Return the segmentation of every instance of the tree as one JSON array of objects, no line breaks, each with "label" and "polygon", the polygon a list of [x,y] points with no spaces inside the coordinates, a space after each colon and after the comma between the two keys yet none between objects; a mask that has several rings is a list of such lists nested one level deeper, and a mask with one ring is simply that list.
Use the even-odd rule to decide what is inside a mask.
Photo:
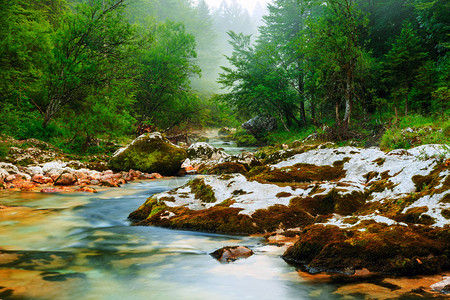
[{"label": "tree", "polygon": [[33,99],[39,96],[43,86],[42,78],[47,64],[51,59],[51,50],[52,46],[51,39],[52,29],[43,12],[35,9],[31,4],[20,0],[14,0],[0,3],[0,40],[0,95],[1,101],[5,101],[16,103],[18,107],[23,106],[23,102],[34,101]]},{"label": "tree", "polygon": [[183,24],[170,21],[166,22],[155,26],[152,31],[154,38],[153,42],[146,48],[142,50],[139,60],[139,89],[136,98],[136,111],[139,115],[138,120],[141,123],[148,122],[162,126],[169,127],[181,122],[180,117],[186,117],[194,111],[188,110],[195,98],[190,91],[190,77],[201,72],[194,60],[196,56],[195,47],[195,40],[193,35],[187,33]]},{"label": "tree", "polygon": [[[408,98],[413,85],[413,82],[423,61],[427,54],[421,50],[421,42],[417,34],[413,29],[411,23],[405,22],[400,34],[391,45],[392,47],[390,51],[386,54],[386,58],[384,71],[385,77],[384,81],[389,82],[395,98],[402,97],[405,101],[404,110],[406,116],[408,113]],[[399,103],[394,103],[395,107],[397,107]]]},{"label": "tree", "polygon": [[299,107],[301,122],[296,122],[300,125],[306,126],[305,102],[306,98],[305,90],[306,66],[305,54],[302,48],[303,39],[307,30],[306,23],[307,18],[311,11],[310,4],[302,1],[293,1],[277,0],[272,4],[268,5],[269,14],[264,17],[265,26],[260,27],[261,34],[258,40],[259,46],[274,49],[270,54],[274,61],[274,65],[278,68],[291,87],[297,93],[295,102]]},{"label": "tree", "polygon": [[[317,17],[311,17],[309,23],[312,30],[312,37],[308,44],[308,50],[309,59],[318,60],[318,79],[327,99],[335,103],[335,113],[336,123],[341,130],[341,134],[347,134],[355,99],[361,98],[357,95],[358,73],[366,69],[364,57],[367,55],[359,43],[359,36],[360,28],[365,26],[366,21],[361,15],[361,13],[355,6],[354,0],[328,0],[325,5],[321,6],[323,10],[322,14]],[[340,110],[342,100],[345,109],[342,121]]]},{"label": "tree", "polygon": [[296,105],[294,104],[295,96],[295,92],[290,87],[282,68],[278,68],[271,54],[273,50],[266,47],[261,47],[257,48],[251,47],[251,36],[239,33],[229,32],[230,42],[234,49],[232,55],[227,58],[232,67],[222,67],[224,72],[220,74],[220,82],[230,91],[222,97],[226,101],[237,111],[241,114],[248,116],[252,116],[260,114],[278,116],[283,123],[285,118],[287,122],[286,130],[291,125],[293,121],[298,121],[294,115]]},{"label": "tree", "polygon": [[74,13],[69,13],[63,24],[56,32],[53,55],[54,59],[49,68],[47,98],[43,106],[44,119],[43,124],[44,128],[67,104],[76,105],[77,101],[82,101],[87,95],[90,87],[98,85],[107,86],[113,81],[124,78],[126,49],[133,37],[131,27],[122,14],[125,7],[125,0],[89,0],[78,5]]}]

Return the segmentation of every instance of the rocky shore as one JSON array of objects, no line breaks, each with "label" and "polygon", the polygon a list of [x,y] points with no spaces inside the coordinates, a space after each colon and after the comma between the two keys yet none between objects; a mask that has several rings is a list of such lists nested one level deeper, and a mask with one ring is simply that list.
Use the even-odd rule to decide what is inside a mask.
[{"label": "rocky shore", "polygon": [[[282,150],[237,157],[219,155],[205,144],[192,145],[189,159],[190,167],[206,175],[197,177],[185,185],[171,191],[152,196],[129,216],[135,225],[153,225],[172,228],[236,234],[265,234],[269,242],[278,244],[286,241],[295,242],[283,255],[284,260],[311,274],[326,272],[342,278],[371,278],[393,276],[414,276],[435,274],[448,275],[450,263],[450,153],[441,145],[425,145],[407,150],[396,150],[386,153],[376,148],[337,147],[330,143],[322,145],[289,145]],[[429,292],[447,293],[449,286],[441,283],[438,288],[428,288]]]},{"label": "rocky shore", "polygon": [[[161,178],[159,171],[167,175],[193,174],[192,180],[185,185],[170,191],[152,196],[128,217],[136,225],[149,225],[188,230],[245,235],[255,234],[264,235],[268,243],[285,247],[282,259],[298,268],[300,274],[319,274],[328,280],[389,287],[403,292],[395,296],[428,297],[442,297],[450,292],[450,243],[450,150],[442,145],[424,145],[409,150],[399,149],[385,153],[377,148],[338,147],[332,143],[309,145],[297,142],[278,148],[265,148],[256,153],[244,153],[232,156],[205,143],[195,143],[185,149],[173,144],[159,133],[143,134],[127,146],[118,150],[104,167],[113,169],[104,171],[88,169],[76,163],[55,160],[23,166],[0,162],[0,188],[20,191],[61,192],[68,191],[95,192],[100,187],[117,187],[130,181]],[[221,261],[228,262],[251,255],[252,251],[230,246],[212,255]],[[413,287],[407,284],[397,287],[389,283],[390,278],[425,278]],[[350,289],[341,293],[353,293]]]},{"label": "rocky shore", "polygon": [[106,187],[117,187],[128,182],[140,179],[141,180],[163,178],[159,173],[144,173],[140,171],[130,170],[127,172],[119,172],[115,173],[111,170],[103,171],[102,172],[83,168],[79,169],[75,169],[67,166],[67,163],[59,161],[50,162],[28,167],[18,167],[10,163],[0,162],[0,189],[5,189],[17,191],[36,191],[44,193],[52,193],[72,191],[89,192],[95,193],[97,188]]}]

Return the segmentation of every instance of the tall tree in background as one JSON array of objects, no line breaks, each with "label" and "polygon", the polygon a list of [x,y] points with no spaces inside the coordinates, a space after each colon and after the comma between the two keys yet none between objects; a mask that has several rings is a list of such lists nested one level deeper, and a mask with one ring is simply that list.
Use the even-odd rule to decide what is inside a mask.
[{"label": "tall tree in background", "polygon": [[139,84],[139,89],[136,99],[136,111],[139,115],[137,120],[141,123],[149,123],[163,127],[168,127],[176,125],[191,114],[188,103],[192,103],[192,94],[190,90],[190,77],[195,74],[199,74],[200,70],[194,60],[196,56],[195,47],[195,40],[193,35],[187,33],[183,24],[169,21],[155,26],[152,34],[154,38],[153,42],[143,49],[139,59],[140,70],[140,74],[138,78]]},{"label": "tall tree in background", "polygon": [[404,99],[404,110],[406,116],[409,108],[408,99],[414,80],[423,61],[427,54],[421,51],[421,42],[417,34],[413,29],[411,23],[406,22],[403,27],[400,34],[393,43],[390,51],[386,54],[385,71],[385,79],[391,86],[395,101],[394,106],[398,108],[398,98],[401,97]]},{"label": "tall tree in background", "polygon": [[260,46],[273,49],[269,55],[273,58],[275,66],[280,69],[290,86],[296,93],[296,102],[300,113],[301,123],[306,126],[305,100],[306,102],[305,88],[306,62],[304,53],[302,50],[302,40],[306,30],[306,21],[311,8],[306,2],[300,1],[275,0],[273,4],[268,5],[269,14],[264,17],[265,26],[260,27],[261,34],[258,41]]},{"label": "tall tree in background", "polygon": [[[354,101],[361,99],[357,93],[358,75],[359,71],[365,69],[364,62],[365,53],[363,48],[359,43],[359,36],[360,28],[365,26],[365,21],[360,12],[355,6],[355,0],[328,0],[323,8],[323,14],[317,19],[312,18],[309,23],[313,32],[313,36],[310,44],[309,55],[320,61],[319,66],[319,80],[322,88],[326,91],[325,96],[328,101],[334,102],[336,123],[341,129],[343,134],[346,135],[350,122],[351,114],[354,107]],[[341,106],[344,105],[344,113],[341,117]]]}]

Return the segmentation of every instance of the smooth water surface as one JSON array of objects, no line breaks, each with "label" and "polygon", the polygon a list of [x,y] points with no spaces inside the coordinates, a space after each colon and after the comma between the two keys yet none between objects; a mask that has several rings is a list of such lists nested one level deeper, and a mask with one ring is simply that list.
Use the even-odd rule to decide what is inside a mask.
[{"label": "smooth water surface", "polygon": [[[151,227],[130,226],[127,215],[138,207],[152,194],[168,190],[183,184],[188,178],[176,178],[134,183],[95,194],[84,193],[49,195],[34,193],[0,193],[0,204],[26,206],[17,210],[0,209],[0,246],[3,250],[0,254],[0,299],[16,298],[35,299],[329,299],[338,298],[331,294],[335,287],[318,283],[310,283],[301,279],[294,268],[288,265],[279,257],[283,250],[273,246],[267,246],[258,238],[232,236],[173,230]],[[246,245],[256,253],[252,257],[227,264],[215,260],[208,254],[223,246]]]},{"label": "smooth water surface", "polygon": [[223,148],[226,153],[232,155],[238,155],[244,152],[252,151],[256,151],[257,147],[238,147],[235,141],[225,141],[217,137],[213,136],[209,138],[208,144],[209,144],[214,147],[219,148]]}]

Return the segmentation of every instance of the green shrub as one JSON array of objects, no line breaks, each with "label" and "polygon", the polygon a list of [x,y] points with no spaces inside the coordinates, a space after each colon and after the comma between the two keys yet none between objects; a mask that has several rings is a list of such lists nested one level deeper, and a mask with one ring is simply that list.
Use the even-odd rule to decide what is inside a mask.
[{"label": "green shrub", "polygon": [[258,146],[264,143],[262,142],[264,141],[258,141],[254,136],[250,134],[244,129],[240,127],[238,127],[235,134],[233,138],[236,142],[238,146]]},{"label": "green shrub", "polygon": [[6,156],[7,156],[9,152],[9,148],[6,144],[0,143],[0,160],[4,160]]}]

